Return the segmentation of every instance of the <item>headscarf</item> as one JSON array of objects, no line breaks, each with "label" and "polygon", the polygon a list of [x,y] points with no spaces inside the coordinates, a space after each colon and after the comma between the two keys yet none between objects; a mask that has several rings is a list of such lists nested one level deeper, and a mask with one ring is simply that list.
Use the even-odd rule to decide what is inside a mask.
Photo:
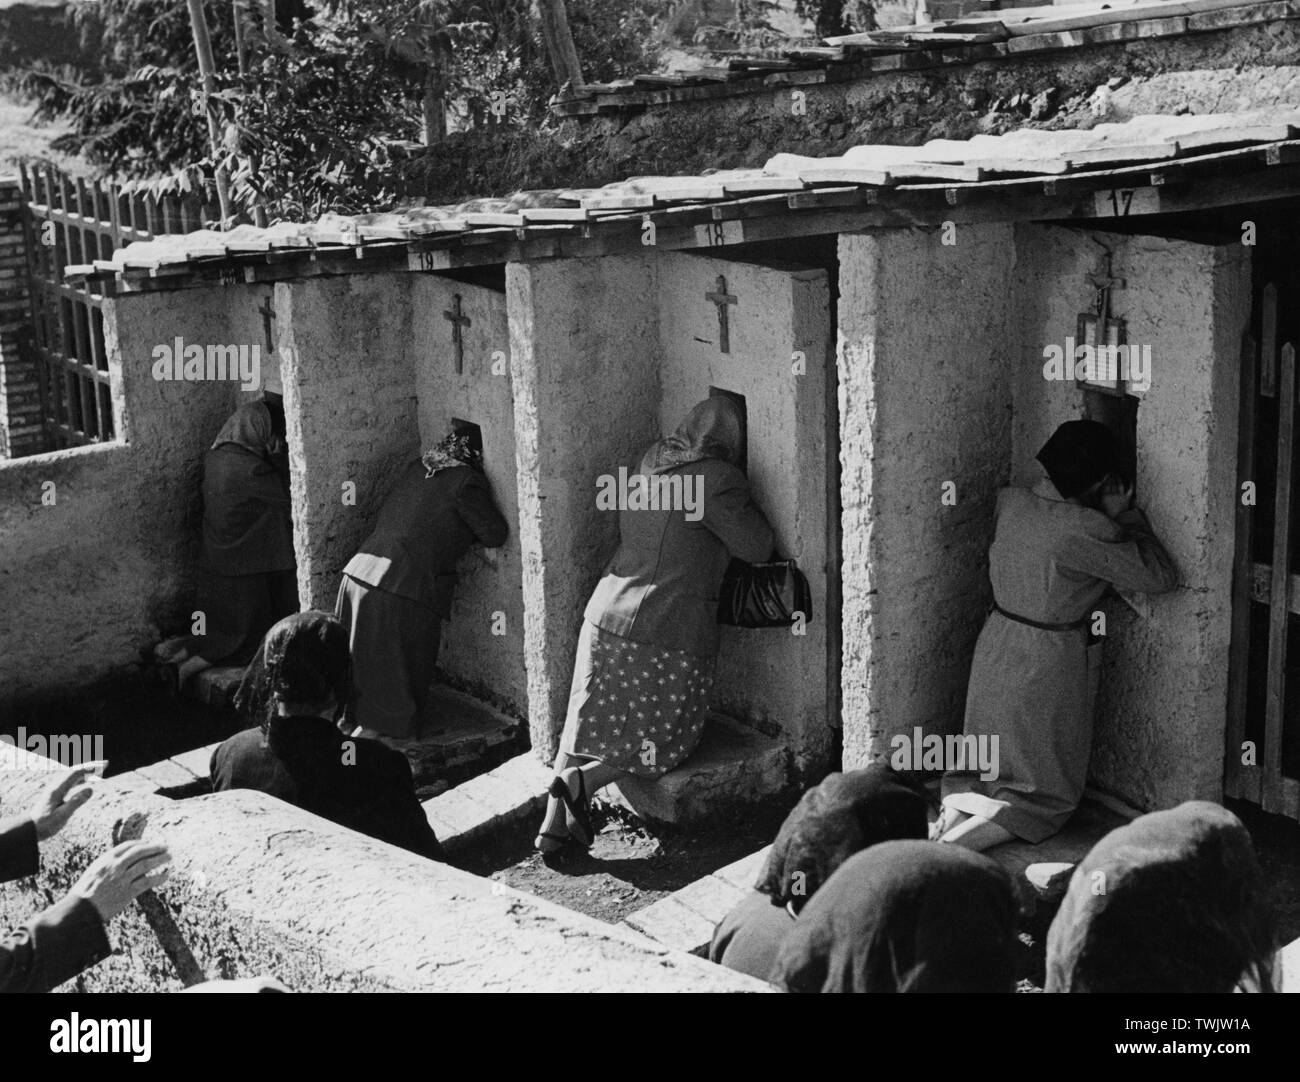
[{"label": "headscarf", "polygon": [[263,459],[269,459],[285,453],[284,436],[276,432],[270,407],[264,400],[242,403],[231,415],[220,430],[211,446],[212,451],[225,444],[238,446]]},{"label": "headscarf", "polygon": [[256,653],[246,668],[234,700],[235,709],[259,723],[265,732],[276,715],[277,702],[316,703],[333,698],[340,708],[347,702],[350,673],[348,630],[334,615],[316,610],[309,610],[282,618],[265,635]]},{"label": "headscarf", "polygon": [[466,464],[482,473],[482,453],[472,447],[468,436],[453,432],[421,456],[421,461],[426,471],[426,479],[431,478],[442,470]]},{"label": "headscarf", "polygon": [[738,466],[741,459],[742,414],[736,404],[724,396],[713,396],[697,404],[673,434],[652,445],[644,455],[639,468],[640,474],[655,474],[709,458],[719,459]]},{"label": "headscarf", "polygon": [[1012,992],[1018,911],[1011,874],[987,857],[955,845],[924,841],[887,841],[860,852],[841,865],[800,914],[780,951],[770,980],[791,992]]},{"label": "headscarf", "polygon": [[1263,990],[1271,990],[1275,927],[1260,869],[1249,834],[1236,816],[1217,804],[1195,801],[1143,816],[1103,837],[1073,873],[1066,896],[1048,934],[1046,992],[1230,992],[1245,974],[1254,977]]},{"label": "headscarf", "polygon": [[801,908],[848,857],[870,846],[890,840],[926,838],[926,800],[884,764],[874,764],[862,770],[832,774],[806,793],[781,826],[755,889],[770,896],[774,905]]},{"label": "headscarf", "polygon": [[1120,475],[1121,469],[1117,440],[1112,430],[1097,421],[1082,419],[1062,423],[1040,450],[1036,457],[1061,495],[1067,499],[1081,495],[1111,474]]}]

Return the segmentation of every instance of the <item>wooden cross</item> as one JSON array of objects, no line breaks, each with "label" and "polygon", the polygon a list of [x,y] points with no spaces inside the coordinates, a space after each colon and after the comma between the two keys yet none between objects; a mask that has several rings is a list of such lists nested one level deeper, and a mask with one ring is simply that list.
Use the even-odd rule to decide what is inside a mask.
[{"label": "wooden cross", "polygon": [[719,325],[719,345],[721,353],[730,353],[729,328],[729,306],[738,304],[738,297],[728,293],[725,276],[719,275],[716,280],[716,291],[706,292],[705,297],[716,306]]},{"label": "wooden cross", "polygon": [[1103,261],[1103,268],[1101,274],[1088,274],[1088,280],[1098,291],[1098,298],[1096,307],[1098,318],[1098,342],[1105,344],[1107,331],[1106,324],[1110,311],[1110,293],[1113,288],[1122,289],[1126,287],[1126,279],[1112,276],[1112,253],[1107,251]]},{"label": "wooden cross", "polygon": [[454,295],[454,310],[444,310],[444,317],[453,324],[453,341],[456,348],[456,363],[455,370],[458,374],[463,373],[464,354],[464,341],[462,328],[471,326],[473,321],[467,316],[463,315],[461,308],[463,296],[458,293]]},{"label": "wooden cross", "polygon": [[272,326],[276,318],[273,302],[273,295],[268,294],[265,299],[263,305],[256,310],[262,315],[265,341],[268,354],[274,355],[275,343],[273,337]]}]

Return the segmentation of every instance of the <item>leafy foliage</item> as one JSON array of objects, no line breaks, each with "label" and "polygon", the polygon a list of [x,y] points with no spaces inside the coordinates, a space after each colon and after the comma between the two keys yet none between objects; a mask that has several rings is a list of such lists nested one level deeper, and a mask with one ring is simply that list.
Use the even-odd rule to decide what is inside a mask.
[{"label": "leafy foliage", "polygon": [[[263,26],[259,13],[244,20],[248,70],[239,74],[231,0],[204,0],[217,71],[216,92],[211,99],[221,141],[216,151],[210,146],[207,116],[194,97],[201,85],[186,5],[176,0],[102,0],[77,7],[76,24],[87,54],[99,58],[92,68],[28,71],[20,82],[44,118],[68,117],[74,129],[56,144],[121,177],[168,177],[172,190],[209,185],[219,166],[226,170],[237,209],[246,216],[259,205],[274,219],[308,220],[329,211],[348,213],[390,206],[395,197],[393,145],[421,139],[427,101],[461,126],[486,123],[531,128],[543,123],[555,80],[528,0],[326,0],[288,35]],[[569,0],[570,23],[587,79],[599,82],[654,65],[650,52],[652,1]]]}]

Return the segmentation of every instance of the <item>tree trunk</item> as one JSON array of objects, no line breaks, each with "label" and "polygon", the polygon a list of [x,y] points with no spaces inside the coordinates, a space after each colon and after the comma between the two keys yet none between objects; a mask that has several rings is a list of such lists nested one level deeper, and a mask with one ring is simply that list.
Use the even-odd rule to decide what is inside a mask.
[{"label": "tree trunk", "polygon": [[429,65],[426,76],[425,89],[422,105],[424,143],[430,146],[443,142],[446,136],[446,116],[445,85],[440,67],[437,63]]},{"label": "tree trunk", "polygon": [[[221,139],[210,95],[215,92],[215,64],[205,16],[201,0],[188,0],[188,5],[197,60],[202,80],[205,109],[207,117],[211,150],[215,159],[219,159],[221,154]],[[222,218],[222,229],[228,228],[234,222],[227,177],[223,167],[219,163],[216,167],[216,182]]]},{"label": "tree trunk", "polygon": [[585,85],[580,62],[569,28],[564,0],[536,0],[536,6],[546,46],[558,87],[562,89],[567,85],[575,91]]}]

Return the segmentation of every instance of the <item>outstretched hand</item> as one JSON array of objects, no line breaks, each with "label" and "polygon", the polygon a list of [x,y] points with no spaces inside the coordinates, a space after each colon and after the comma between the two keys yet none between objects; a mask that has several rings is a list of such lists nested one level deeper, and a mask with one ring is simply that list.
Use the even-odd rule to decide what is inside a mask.
[{"label": "outstretched hand", "polygon": [[162,844],[133,840],[120,843],[94,861],[71,890],[73,896],[84,898],[92,903],[106,925],[141,894],[162,884],[171,870],[163,866],[171,860],[169,850]]},{"label": "outstretched hand", "polygon": [[38,841],[44,841],[54,836],[68,822],[71,817],[92,795],[91,786],[82,784],[88,775],[88,769],[83,767],[70,771],[46,788],[30,811],[29,816],[35,825]]}]

